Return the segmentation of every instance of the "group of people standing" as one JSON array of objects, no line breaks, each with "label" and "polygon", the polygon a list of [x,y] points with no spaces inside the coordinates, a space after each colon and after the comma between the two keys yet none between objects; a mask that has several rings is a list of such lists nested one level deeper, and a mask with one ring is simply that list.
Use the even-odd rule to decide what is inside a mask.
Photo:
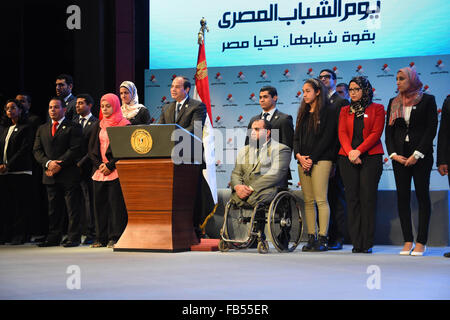
[{"label": "group of people standing", "polygon": [[[92,247],[113,247],[119,238],[127,223],[127,213],[115,164],[116,160],[112,156],[106,128],[113,126],[122,126],[132,124],[150,124],[150,115],[147,108],[139,103],[135,85],[127,80],[120,85],[121,104],[117,95],[110,93],[103,96],[100,102],[100,121],[91,112],[94,102],[90,94],[80,94],[75,97],[72,93],[73,81],[72,76],[61,74],[56,79],[56,95],[49,100],[47,123],[41,124],[38,118],[30,112],[31,97],[26,94],[20,94],[14,99],[8,100],[5,106],[0,129],[0,195],[1,199],[0,232],[0,244],[8,243],[18,245],[30,240],[31,235],[36,236],[32,223],[37,210],[28,198],[30,194],[39,194],[44,184],[47,197],[46,205],[48,211],[46,235],[37,241],[40,247],[58,246],[73,247],[80,245],[84,234],[83,244],[88,244]],[[36,188],[32,181],[32,176],[41,178],[41,182]]]},{"label": "group of people standing", "polygon": [[[336,89],[336,74],[330,69],[321,70],[319,77],[306,80],[303,86],[303,99],[299,107],[294,131],[292,117],[276,110],[277,93],[274,87],[265,87],[260,90],[260,103],[263,112],[250,120],[249,129],[254,121],[270,119],[271,125],[261,126],[270,128],[272,138],[274,130],[278,130],[277,141],[293,149],[293,155],[298,164],[298,172],[305,205],[305,217],[308,240],[301,251],[323,251],[341,249],[347,232],[353,246],[352,253],[371,253],[374,244],[378,185],[383,169],[383,157],[384,151],[381,139],[384,130],[387,152],[392,160],[397,190],[397,204],[404,240],[404,246],[399,254],[420,256],[425,254],[431,210],[429,189],[433,158],[433,141],[437,132],[438,114],[434,96],[424,93],[418,75],[414,69],[408,67],[398,70],[396,81],[398,95],[390,100],[386,112],[383,105],[373,102],[373,89],[367,77],[355,77],[347,84],[339,84],[339,93]],[[450,158],[449,131],[449,97],[444,103],[439,134],[437,164],[441,175],[448,175],[448,165]],[[419,224],[417,237],[414,245],[411,217],[411,180],[414,181],[419,208]],[[233,196],[241,202],[250,197],[241,184],[234,182],[232,186]],[[233,175],[237,175],[237,164]]]},{"label": "group of people standing", "polygon": [[[392,160],[397,190],[398,209],[405,244],[400,254],[421,255],[425,254],[431,210],[429,190],[430,176],[433,163],[433,141],[437,131],[438,115],[434,96],[424,93],[417,72],[409,67],[398,70],[396,79],[398,95],[390,100],[386,113],[383,105],[373,102],[373,88],[366,77],[355,77],[347,84],[336,84],[336,74],[330,69],[321,70],[319,77],[306,80],[303,86],[303,98],[298,110],[294,130],[293,117],[276,109],[278,95],[276,89],[270,86],[261,88],[259,99],[262,112],[251,119],[248,128],[256,133],[263,129],[273,132],[265,137],[267,143],[273,138],[281,145],[277,150],[291,150],[298,165],[298,172],[304,197],[308,242],[303,246],[302,251],[322,251],[342,249],[347,230],[355,253],[372,253],[375,231],[375,219],[378,185],[382,172],[384,152],[381,137],[384,130],[387,152]],[[112,126],[147,124],[151,121],[148,109],[139,103],[136,87],[130,80],[120,85],[120,99],[110,92],[100,99],[100,119],[96,119],[90,112],[94,102],[88,94],[72,95],[73,82],[71,76],[61,75],[56,80],[56,96],[49,101],[49,121],[39,127],[29,109],[30,96],[20,95],[6,103],[0,129],[0,190],[2,210],[0,221],[0,243],[23,244],[29,235],[30,202],[23,199],[22,195],[32,191],[31,176],[40,173],[47,191],[48,209],[48,235],[38,246],[59,246],[62,240],[66,248],[80,245],[82,233],[86,236],[84,242],[94,247],[114,246],[126,226],[127,215],[119,180],[106,129]],[[190,84],[187,78],[177,77],[172,81],[171,96],[175,101],[163,107],[159,123],[176,123],[193,133],[196,126],[204,124],[206,113],[205,104],[189,98]],[[444,101],[438,141],[437,162],[439,173],[447,176],[450,157],[449,126],[450,99]],[[233,171],[232,198],[244,202],[260,198],[267,186],[263,184],[256,189],[246,185],[237,168]],[[411,180],[414,181],[419,208],[419,229],[414,246],[410,206]],[[277,177],[276,185],[286,185],[291,173],[283,168],[283,177]]]}]

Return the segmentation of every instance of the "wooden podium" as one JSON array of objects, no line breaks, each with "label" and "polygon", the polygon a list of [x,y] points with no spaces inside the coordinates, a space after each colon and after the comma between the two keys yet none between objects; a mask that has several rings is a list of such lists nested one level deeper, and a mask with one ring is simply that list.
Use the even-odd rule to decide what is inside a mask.
[{"label": "wooden podium", "polygon": [[[197,242],[193,227],[193,213],[200,171],[201,155],[201,140],[176,124],[172,125],[155,125],[116,127],[111,127],[107,129],[114,158],[120,159],[116,164],[123,194],[128,214],[128,223],[121,237],[114,247],[114,251],[154,251],[171,252],[188,251],[192,245]],[[195,150],[197,158],[191,156]],[[200,147],[200,159],[197,151]]]}]

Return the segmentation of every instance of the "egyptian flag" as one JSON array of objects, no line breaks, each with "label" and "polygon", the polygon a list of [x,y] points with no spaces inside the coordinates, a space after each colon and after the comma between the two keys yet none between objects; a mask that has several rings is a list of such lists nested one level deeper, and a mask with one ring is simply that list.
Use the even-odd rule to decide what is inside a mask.
[{"label": "egyptian flag", "polygon": [[202,137],[204,153],[204,160],[206,165],[206,169],[203,169],[203,176],[201,188],[202,195],[202,210],[200,222],[200,227],[204,233],[207,222],[214,214],[217,207],[218,202],[215,165],[215,144],[212,121],[212,117],[210,97],[208,76],[204,43],[203,38],[199,44],[199,48],[196,73],[195,78],[195,86],[193,98],[202,101],[206,106],[207,110],[207,114],[203,131],[203,137]]}]

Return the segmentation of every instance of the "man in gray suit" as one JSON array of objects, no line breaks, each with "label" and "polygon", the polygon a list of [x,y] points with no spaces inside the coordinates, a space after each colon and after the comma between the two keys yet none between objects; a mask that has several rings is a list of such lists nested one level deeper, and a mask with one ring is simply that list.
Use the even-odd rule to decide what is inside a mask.
[{"label": "man in gray suit", "polygon": [[291,156],[291,149],[287,146],[278,142],[271,138],[271,131],[272,127],[269,121],[261,119],[253,121],[251,128],[251,136],[249,145],[244,146],[238,153],[235,166],[231,176],[231,186],[232,192],[231,199],[239,206],[249,206],[254,207],[258,202],[262,201],[268,204],[275,197],[280,187],[286,187],[286,177],[288,173]]},{"label": "man in gray suit", "polygon": [[202,102],[190,98],[189,93],[191,85],[188,79],[179,75],[173,80],[170,91],[172,99],[176,100],[163,107],[158,124],[177,124],[179,125],[188,131],[201,138],[203,127],[206,117],[206,107]]}]

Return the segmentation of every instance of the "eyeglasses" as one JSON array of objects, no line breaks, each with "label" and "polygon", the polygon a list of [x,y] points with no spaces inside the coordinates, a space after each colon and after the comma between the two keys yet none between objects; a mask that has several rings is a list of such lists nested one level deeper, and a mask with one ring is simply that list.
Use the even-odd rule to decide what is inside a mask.
[{"label": "eyeglasses", "polygon": [[347,91],[350,93],[355,92],[356,93],[360,91],[361,90],[363,89],[360,88],[351,88]]},{"label": "eyeglasses", "polygon": [[331,77],[331,75],[319,75],[319,79],[325,79],[323,78],[330,79]]}]

